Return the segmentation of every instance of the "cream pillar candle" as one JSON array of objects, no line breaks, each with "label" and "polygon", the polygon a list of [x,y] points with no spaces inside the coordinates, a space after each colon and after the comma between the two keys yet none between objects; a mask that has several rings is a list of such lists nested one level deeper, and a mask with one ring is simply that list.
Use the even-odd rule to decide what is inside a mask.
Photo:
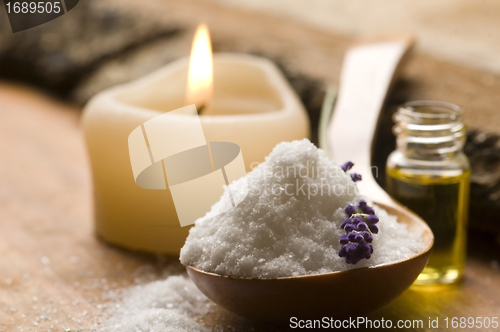
[{"label": "cream pillar candle", "polygon": [[[83,126],[93,174],[96,232],[98,236],[111,243],[131,249],[178,255],[190,228],[180,226],[169,190],[147,190],[136,185],[130,163],[128,144],[128,136],[138,126],[160,114],[180,108],[187,105],[185,100],[189,59],[179,60],[148,76],[131,83],[109,89],[95,96],[84,109]],[[282,74],[273,63],[266,59],[248,55],[219,54],[214,56],[214,77],[213,96],[209,107],[204,110],[200,118],[207,142],[233,142],[241,148],[246,170],[250,171],[253,163],[260,163],[277,143],[309,137],[309,122],[304,107]],[[194,120],[194,116],[186,115],[178,118],[178,126],[182,128]]]}]

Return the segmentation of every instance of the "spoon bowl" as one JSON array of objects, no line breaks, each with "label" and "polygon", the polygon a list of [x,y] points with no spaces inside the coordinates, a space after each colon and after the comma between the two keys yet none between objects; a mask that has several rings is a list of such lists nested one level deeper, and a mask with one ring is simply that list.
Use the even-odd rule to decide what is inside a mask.
[{"label": "spoon bowl", "polygon": [[380,308],[389,303],[411,285],[426,265],[430,255],[434,239],[431,230],[420,218],[407,210],[379,203],[375,203],[397,217],[399,222],[406,224],[409,231],[420,237],[425,245],[422,251],[407,259],[370,267],[313,275],[267,279],[232,277],[203,271],[191,266],[186,267],[190,278],[200,290],[204,294],[215,303],[233,312],[249,318],[271,321],[286,321],[293,317],[308,319],[327,317],[337,318],[361,316]]}]

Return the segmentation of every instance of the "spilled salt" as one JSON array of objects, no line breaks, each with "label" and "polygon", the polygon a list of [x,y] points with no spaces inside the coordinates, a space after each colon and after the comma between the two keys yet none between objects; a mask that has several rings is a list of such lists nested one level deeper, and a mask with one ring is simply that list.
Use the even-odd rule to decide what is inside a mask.
[{"label": "spilled salt", "polygon": [[[330,161],[322,150],[316,147],[307,139],[299,141],[279,143],[264,162],[247,174],[248,196],[236,207],[223,214],[218,213],[232,204],[227,190],[206,216],[197,220],[182,249],[180,259],[183,264],[194,266],[202,270],[219,274],[243,277],[270,278],[325,273],[386,263],[407,258],[419,252],[423,247],[419,234],[410,233],[405,225],[398,223],[396,218],[379,207],[374,206],[379,222],[379,234],[374,235],[374,252],[371,259],[362,261],[355,265],[349,265],[337,254],[340,248],[339,239],[346,232],[339,226],[346,217],[343,208],[349,204],[355,204],[361,197],[353,181],[341,168]],[[229,185],[232,195],[244,195],[246,182],[240,178]]]},{"label": "spilled salt", "polygon": [[151,282],[146,284],[134,286],[120,291],[112,296],[113,304],[107,309],[106,316],[102,319],[98,331],[103,332],[134,332],[138,331],[157,332],[212,331],[201,322],[201,318],[208,314],[214,306],[196,287],[185,275],[177,275],[168,277],[164,280]]}]

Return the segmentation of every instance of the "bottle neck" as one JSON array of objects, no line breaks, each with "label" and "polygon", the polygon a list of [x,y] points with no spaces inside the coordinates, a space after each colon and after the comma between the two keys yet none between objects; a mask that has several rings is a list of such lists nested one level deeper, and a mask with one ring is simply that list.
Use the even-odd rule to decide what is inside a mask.
[{"label": "bottle neck", "polygon": [[461,155],[466,138],[466,128],[462,122],[462,110],[457,106],[452,104],[432,101],[415,101],[403,105],[395,114],[393,118],[396,123],[393,129],[393,131],[397,137],[397,150],[406,157],[415,161],[430,162],[441,162],[452,161]]}]

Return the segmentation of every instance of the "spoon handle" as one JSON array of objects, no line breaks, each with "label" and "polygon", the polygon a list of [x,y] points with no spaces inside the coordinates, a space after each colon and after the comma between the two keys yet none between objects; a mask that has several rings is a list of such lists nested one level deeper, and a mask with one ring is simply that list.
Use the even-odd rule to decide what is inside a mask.
[{"label": "spoon handle", "polygon": [[363,180],[357,183],[361,194],[375,199],[379,202],[393,206],[397,203],[378,185],[373,176],[371,160],[372,148],[380,113],[389,90],[401,66],[402,60],[409,52],[413,43],[412,36],[400,36],[390,38],[380,39],[359,43],[347,51],[342,68],[338,98],[328,128],[328,146],[332,157],[338,164],[349,160],[355,163],[355,171],[362,174]]}]

